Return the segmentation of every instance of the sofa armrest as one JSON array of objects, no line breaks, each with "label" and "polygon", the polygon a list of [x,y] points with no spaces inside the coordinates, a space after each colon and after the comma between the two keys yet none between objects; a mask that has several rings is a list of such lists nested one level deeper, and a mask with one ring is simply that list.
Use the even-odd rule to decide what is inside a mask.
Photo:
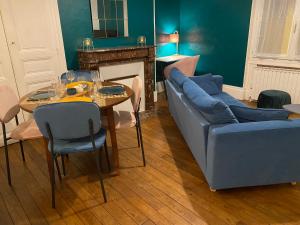
[{"label": "sofa armrest", "polygon": [[219,75],[213,75],[213,79],[217,86],[220,91],[222,91],[223,87],[223,76]]},{"label": "sofa armrest", "polygon": [[209,131],[207,153],[207,167],[206,176],[210,186],[216,189],[221,189],[234,187],[263,185],[270,184],[285,183],[295,181],[300,181],[300,120],[288,120],[284,121],[270,121],[247,123],[232,124],[220,126],[212,126]]}]

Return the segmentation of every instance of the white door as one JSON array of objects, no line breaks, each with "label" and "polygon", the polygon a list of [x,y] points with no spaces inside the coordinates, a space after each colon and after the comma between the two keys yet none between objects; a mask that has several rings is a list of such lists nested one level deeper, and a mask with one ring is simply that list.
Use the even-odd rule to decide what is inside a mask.
[{"label": "white door", "polygon": [[0,0],[0,6],[3,16],[3,21],[14,70],[19,93],[22,96],[27,93],[36,89],[47,86],[62,73],[66,70],[66,64],[58,9],[57,0]]},{"label": "white door", "polygon": [[[0,14],[0,83],[8,85],[15,91],[16,95],[18,95],[18,93],[14,76],[12,64],[11,63],[9,51],[5,34],[1,13]],[[15,121],[12,121],[7,125],[7,129],[8,133],[16,126]],[[0,145],[2,146],[3,142],[2,127],[0,127]],[[20,120],[24,119],[23,118],[21,113],[19,116]]]},{"label": "white door", "polygon": [[246,98],[252,100],[257,100],[260,92],[269,89],[274,89],[286,91],[291,95],[293,103],[300,103],[300,41],[300,0],[254,0],[252,10],[251,23],[249,35],[247,59],[245,73],[244,85]]}]

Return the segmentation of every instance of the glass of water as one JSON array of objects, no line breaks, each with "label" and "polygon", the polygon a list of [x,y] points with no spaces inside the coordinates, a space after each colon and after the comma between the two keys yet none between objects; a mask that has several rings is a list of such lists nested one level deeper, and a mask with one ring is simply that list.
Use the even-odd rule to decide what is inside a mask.
[{"label": "glass of water", "polygon": [[69,70],[66,74],[66,77],[69,83],[72,83],[75,79],[75,74],[73,70]]}]

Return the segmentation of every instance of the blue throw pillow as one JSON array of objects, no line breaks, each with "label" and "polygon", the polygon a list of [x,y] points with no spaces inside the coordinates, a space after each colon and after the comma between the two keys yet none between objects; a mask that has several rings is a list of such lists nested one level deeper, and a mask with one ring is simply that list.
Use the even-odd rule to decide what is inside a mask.
[{"label": "blue throw pillow", "polygon": [[274,120],[287,120],[290,113],[290,112],[287,111],[282,109],[266,109],[258,108],[256,109],[247,107],[231,105],[230,108],[238,120],[238,121],[242,123],[251,122],[267,121]]},{"label": "blue throw pillow", "polygon": [[205,75],[190,77],[191,81],[192,80],[198,85],[205,91],[210,95],[216,95],[220,93],[221,91],[218,87],[212,75],[213,74],[207,74]]},{"label": "blue throw pillow", "polygon": [[171,71],[169,78],[170,81],[174,84],[181,89],[182,89],[184,82],[186,82],[188,79],[189,81],[188,77],[185,76],[181,71],[176,68],[173,68]]},{"label": "blue throw pillow", "polygon": [[238,121],[233,114],[228,106],[223,102],[212,97],[206,93],[203,89],[199,87],[196,83],[189,80],[189,82],[185,82],[183,85],[183,93],[184,93],[186,97],[191,103],[204,117],[204,118],[212,124],[238,123]]}]

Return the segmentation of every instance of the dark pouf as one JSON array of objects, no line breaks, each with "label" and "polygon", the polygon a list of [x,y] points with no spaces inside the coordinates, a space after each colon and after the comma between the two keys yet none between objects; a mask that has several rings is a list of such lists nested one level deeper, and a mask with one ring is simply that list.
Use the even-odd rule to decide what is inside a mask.
[{"label": "dark pouf", "polygon": [[259,108],[267,108],[282,109],[283,107],[283,105],[291,104],[291,97],[289,93],[283,91],[277,90],[266,90],[261,92],[258,99],[257,106]]}]

